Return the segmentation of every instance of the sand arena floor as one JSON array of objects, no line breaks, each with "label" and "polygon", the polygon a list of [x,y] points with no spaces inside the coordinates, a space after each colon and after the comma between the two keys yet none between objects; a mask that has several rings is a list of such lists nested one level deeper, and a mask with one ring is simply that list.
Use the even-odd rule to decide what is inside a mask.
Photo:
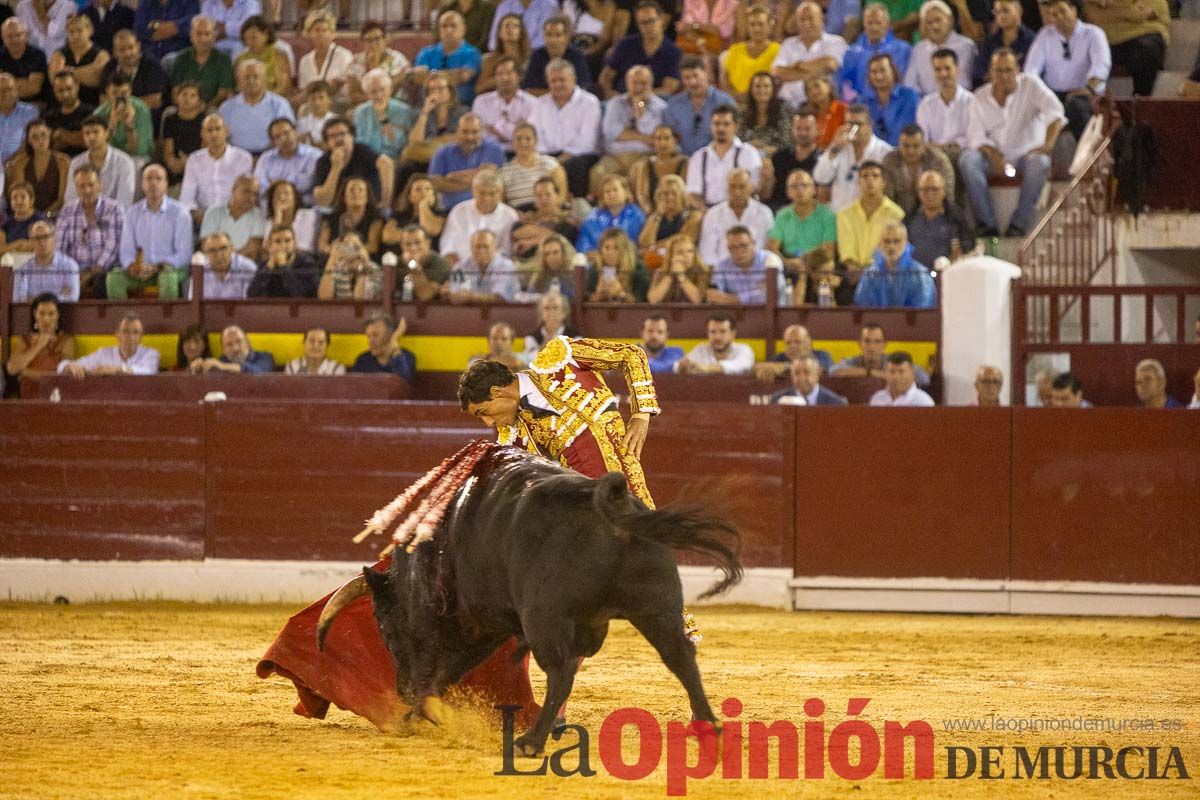
[{"label": "sand arena floor", "polygon": [[[416,723],[395,734],[381,735],[366,721],[335,709],[324,722],[295,717],[290,682],[255,678],[254,664],[292,608],[283,606],[122,603],[78,606],[0,605],[0,693],[7,706],[0,720],[1,796],[8,798],[249,798],[666,797],[665,768],[636,783],[607,775],[596,754],[599,725],[612,710],[629,704],[644,707],[664,721],[687,718],[685,695],[645,642],[626,624],[615,624],[601,656],[586,663],[571,702],[570,719],[589,728],[595,778],[493,777],[501,767],[499,726],[474,712],[461,712],[447,729]],[[928,720],[936,732],[935,780],[885,780],[881,773],[857,784],[826,773],[825,780],[692,780],[689,797],[1047,797],[1195,797],[1200,795],[1200,627],[1197,621],[778,612],[728,607],[701,609],[701,665],[714,706],[730,695],[744,702],[743,720],[805,720],[804,698],[823,698],[827,733],[844,719],[847,697],[872,698],[861,718],[882,730],[883,720]],[[1179,746],[1191,781],[947,781],[945,746],[1039,745]],[[1181,730],[1148,732],[945,732],[941,720],[989,715],[1017,718],[1096,717],[1182,719]]]}]

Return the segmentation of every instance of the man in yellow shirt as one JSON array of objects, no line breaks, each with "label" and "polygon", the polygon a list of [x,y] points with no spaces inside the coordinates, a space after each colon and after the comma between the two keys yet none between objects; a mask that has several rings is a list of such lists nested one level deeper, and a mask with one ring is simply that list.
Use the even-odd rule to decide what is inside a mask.
[{"label": "man in yellow shirt", "polygon": [[849,272],[848,279],[856,283],[858,273],[872,262],[874,252],[879,245],[884,224],[894,221],[903,222],[904,211],[884,194],[883,166],[877,161],[864,161],[858,167],[859,197],[836,214],[837,242],[841,267]]}]

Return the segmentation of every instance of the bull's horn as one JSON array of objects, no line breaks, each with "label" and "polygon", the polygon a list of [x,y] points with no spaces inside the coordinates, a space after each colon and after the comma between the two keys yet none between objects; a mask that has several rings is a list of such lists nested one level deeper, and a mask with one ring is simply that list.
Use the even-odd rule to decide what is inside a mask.
[{"label": "bull's horn", "polygon": [[323,651],[324,643],[328,631],[337,615],[348,605],[356,599],[369,593],[369,589],[364,576],[360,574],[346,583],[333,594],[322,610],[316,629],[318,651]]}]

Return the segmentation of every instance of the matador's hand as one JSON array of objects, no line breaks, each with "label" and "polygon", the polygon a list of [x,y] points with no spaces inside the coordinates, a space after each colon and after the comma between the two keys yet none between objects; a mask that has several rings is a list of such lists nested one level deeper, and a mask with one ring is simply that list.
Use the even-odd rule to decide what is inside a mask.
[{"label": "matador's hand", "polygon": [[623,443],[627,452],[634,457],[640,459],[648,431],[649,415],[640,413],[631,416],[627,428],[627,432]]}]

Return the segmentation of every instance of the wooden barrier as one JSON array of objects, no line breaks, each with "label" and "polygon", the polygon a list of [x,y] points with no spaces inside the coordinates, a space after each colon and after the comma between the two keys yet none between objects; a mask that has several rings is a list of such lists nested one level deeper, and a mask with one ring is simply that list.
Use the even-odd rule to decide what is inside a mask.
[{"label": "wooden barrier", "polygon": [[22,397],[49,399],[57,392],[60,400],[133,400],[167,402],[198,402],[211,392],[222,392],[230,399],[313,400],[405,400],[412,396],[411,386],[399,376],[388,374],[349,374],[341,376],[304,376],[277,373],[250,375],[212,372],[197,376],[183,371],[151,376],[115,376],[91,377],[81,380],[64,375],[22,381]]}]

